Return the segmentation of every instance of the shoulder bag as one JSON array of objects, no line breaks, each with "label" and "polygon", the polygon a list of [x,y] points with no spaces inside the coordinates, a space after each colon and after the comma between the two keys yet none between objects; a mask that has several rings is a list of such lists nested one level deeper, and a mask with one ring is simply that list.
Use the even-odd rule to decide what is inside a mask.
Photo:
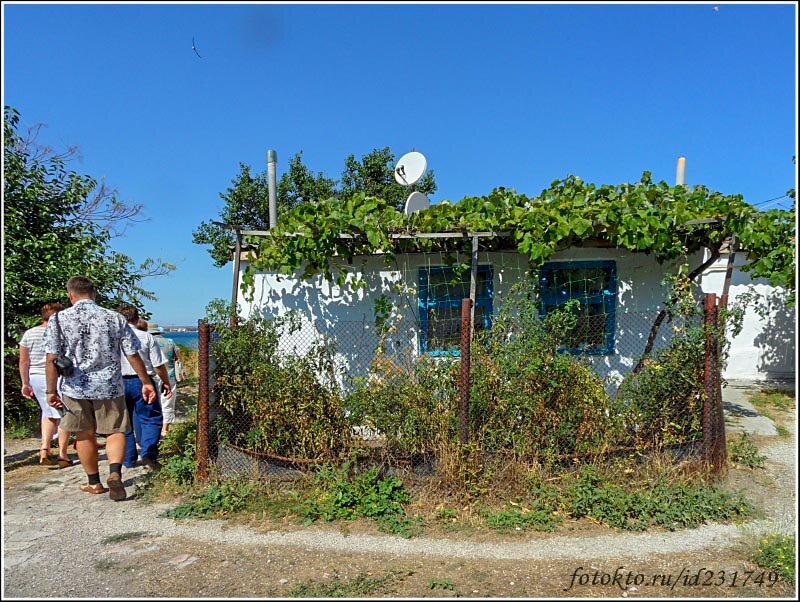
[{"label": "shoulder bag", "polygon": [[[63,353],[59,352],[56,358],[52,361],[56,368],[58,374],[64,377],[70,376],[74,370],[74,365],[71,359]],[[63,349],[64,337],[58,319],[58,311],[54,315],[59,336],[59,350]]]}]

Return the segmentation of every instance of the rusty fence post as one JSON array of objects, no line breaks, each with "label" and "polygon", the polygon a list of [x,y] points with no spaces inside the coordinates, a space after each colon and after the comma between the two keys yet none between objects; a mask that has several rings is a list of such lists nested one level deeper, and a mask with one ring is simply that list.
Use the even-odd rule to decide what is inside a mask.
[{"label": "rusty fence post", "polygon": [[718,301],[714,293],[706,294],[705,303],[705,324],[706,330],[704,384],[705,392],[705,399],[703,411],[703,438],[704,460],[711,469],[714,476],[719,477],[724,473],[727,457],[726,439],[722,395],[722,380],[721,371],[722,329],[720,309],[726,306],[727,298],[723,297]]},{"label": "rusty fence post", "polygon": [[714,320],[714,353],[712,366],[714,373],[714,402],[711,419],[714,426],[714,447],[712,453],[712,464],[715,475],[722,476],[725,471],[727,456],[726,436],[722,395],[722,351],[724,344],[724,316],[720,310],[727,307],[727,295],[723,295],[715,309]]},{"label": "rusty fence post", "polygon": [[715,395],[715,387],[713,369],[713,351],[714,328],[716,309],[716,297],[715,293],[708,293],[705,298],[704,308],[705,312],[704,320],[705,330],[704,397],[702,423],[703,441],[703,455],[705,463],[710,463],[712,454],[714,434],[713,432],[712,413],[713,400]]},{"label": "rusty fence post", "polygon": [[459,422],[460,430],[459,432],[461,444],[466,444],[468,439],[468,412],[470,396],[470,357],[471,335],[471,317],[472,301],[468,298],[462,299],[460,342],[461,364],[460,383]]},{"label": "rusty fence post", "polygon": [[196,445],[196,457],[195,480],[202,483],[208,482],[209,474],[209,428],[210,424],[209,417],[209,377],[210,327],[204,320],[198,320],[198,391]]}]

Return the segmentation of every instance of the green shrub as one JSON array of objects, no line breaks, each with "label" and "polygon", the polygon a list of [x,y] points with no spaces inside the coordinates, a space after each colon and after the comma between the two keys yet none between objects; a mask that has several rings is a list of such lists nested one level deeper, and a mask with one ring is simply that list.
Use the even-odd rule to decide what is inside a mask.
[{"label": "green shrub", "polygon": [[40,408],[35,400],[24,398],[21,393],[21,380],[18,367],[19,353],[19,348],[15,346],[7,348],[7,353],[4,354],[3,410],[4,428],[7,437],[11,437],[8,433],[16,431],[17,436],[26,437],[31,429],[35,435],[41,412]]},{"label": "green shrub", "polygon": [[796,543],[795,537],[775,533],[771,533],[764,537],[760,543],[757,550],[753,556],[753,561],[763,567],[771,569],[778,572],[785,579],[794,585],[795,579]]},{"label": "green shrub", "polygon": [[705,336],[702,328],[689,328],[682,334],[674,337],[668,346],[660,350],[647,360],[639,372],[629,374],[621,384],[617,392],[616,400],[626,431],[630,436],[629,444],[641,447],[657,447],[696,440],[702,436],[703,380],[705,349]]},{"label": "green shrub", "polygon": [[206,518],[218,515],[232,514],[245,509],[250,497],[255,491],[256,485],[252,481],[231,479],[207,487],[193,496],[190,500],[162,513],[163,517],[178,518]]},{"label": "green shrub", "polygon": [[494,322],[491,330],[480,333],[472,350],[472,375],[470,421],[470,436],[486,451],[513,451],[517,456],[543,458],[547,460],[586,451],[595,451],[616,438],[616,417],[601,379],[590,369],[582,357],[560,351],[565,335],[575,329],[577,301],[573,301],[542,319],[536,303],[523,296],[507,300]]},{"label": "green shrub", "polygon": [[196,413],[192,411],[185,422],[174,423],[166,435],[159,443],[159,449],[162,460],[162,468],[157,475],[158,480],[167,480],[185,489],[193,483],[196,464],[195,444],[196,438]]},{"label": "green shrub", "polygon": [[453,381],[452,359],[435,359],[425,356],[417,358],[410,373],[399,367],[379,352],[371,367],[369,377],[355,380],[355,386],[346,398],[345,405],[353,423],[367,427],[383,435],[387,452],[400,455],[422,455],[434,453],[443,439],[453,427],[453,412],[457,405],[457,391]]},{"label": "green shrub", "polygon": [[[557,353],[564,332],[574,325],[573,304],[541,320],[534,302],[524,298],[520,303],[506,301],[491,330],[478,333],[471,349],[469,428],[470,438],[484,453],[511,452],[518,456],[552,458],[595,449],[616,437],[615,432],[619,425],[602,382],[581,359],[568,353]],[[423,357],[416,359],[410,372],[401,368],[379,353],[367,378],[361,379],[347,399],[346,405],[354,421],[375,429],[385,437],[386,445],[391,452],[411,455],[434,453],[445,443],[458,442],[459,359]]]},{"label": "green shrub", "polygon": [[436,519],[440,521],[451,521],[458,517],[458,511],[452,508],[443,507],[436,510]]},{"label": "green shrub", "polygon": [[433,590],[438,589],[446,590],[451,591],[455,591],[456,587],[452,580],[448,578],[442,579],[435,578],[429,580],[428,585],[429,589]]},{"label": "green shrub", "polygon": [[315,476],[314,486],[307,496],[296,509],[303,520],[308,524],[317,520],[331,521],[339,519],[350,520],[361,517],[374,519],[383,530],[408,536],[412,530],[412,521],[406,519],[403,504],[409,501],[410,497],[401,480],[394,476],[387,476],[380,478],[376,466],[362,473],[353,472],[351,463],[347,462],[338,467],[324,465]]},{"label": "green shrub", "polygon": [[613,527],[629,530],[643,530],[654,524],[670,530],[681,528],[695,528],[706,522],[731,520],[751,516],[755,510],[740,493],[732,494],[697,480],[683,480],[671,481],[664,475],[636,483],[620,484],[589,464],[565,480],[565,486],[559,499],[560,507],[574,518],[590,517]]},{"label": "green shrub", "polygon": [[286,354],[277,350],[282,334],[295,332],[298,327],[297,319],[293,315],[273,320],[255,315],[230,327],[228,308],[212,303],[209,307],[209,322],[213,323],[215,334],[212,343],[212,352],[216,362],[215,389],[220,412],[215,422],[218,438],[254,451],[286,457],[319,459],[332,458],[348,446],[350,426],[345,413],[333,363],[334,349],[317,342],[303,355]]},{"label": "green shrub", "polygon": [[760,468],[764,466],[767,456],[760,454],[757,446],[753,442],[748,433],[744,432],[737,436],[728,437],[727,443],[728,459],[737,464],[751,468]]},{"label": "green shrub", "polygon": [[182,364],[186,373],[186,381],[181,381],[181,387],[187,381],[191,382],[198,378],[198,364],[199,352],[197,348],[193,349],[182,343],[176,343],[181,359]]},{"label": "green shrub", "polygon": [[37,436],[40,421],[36,418],[31,417],[27,417],[22,419],[9,418],[5,424],[4,433],[5,438],[10,439],[20,439],[33,437]]}]

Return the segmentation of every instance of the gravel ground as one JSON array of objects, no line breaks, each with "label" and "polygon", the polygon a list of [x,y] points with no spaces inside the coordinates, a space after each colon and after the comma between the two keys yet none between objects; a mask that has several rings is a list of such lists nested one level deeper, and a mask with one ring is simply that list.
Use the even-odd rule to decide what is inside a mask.
[{"label": "gravel ground", "polygon": [[[170,504],[145,505],[136,501],[136,485],[147,469],[138,467],[123,474],[130,499],[114,504],[107,497],[81,493],[77,486],[86,479],[80,466],[52,471],[35,465],[19,467],[4,473],[3,525],[4,597],[152,597],[224,595],[238,597],[248,590],[233,558],[253,557],[287,558],[295,556],[300,562],[285,566],[284,586],[295,576],[297,565],[351,557],[397,559],[425,564],[463,562],[489,566],[508,560],[537,567],[600,563],[610,566],[623,562],[652,563],[669,555],[703,557],[725,558],[721,550],[735,549],[762,533],[776,530],[795,533],[796,422],[792,419],[792,439],[773,437],[765,440],[761,451],[770,458],[764,476],[764,502],[767,518],[741,526],[714,524],[691,530],[635,534],[610,531],[602,535],[568,536],[533,534],[496,542],[474,541],[464,537],[404,539],[385,535],[348,534],[316,525],[302,530],[262,532],[216,520],[176,520],[158,517]],[[209,587],[200,587],[198,574],[207,575],[209,558],[216,558],[212,570],[225,573],[230,585],[227,591],[212,594]],[[278,590],[259,590],[244,595],[285,595]],[[530,595],[531,590],[516,592],[512,587],[507,595]],[[101,479],[106,480],[107,463],[101,461]],[[173,575],[168,582],[159,578],[160,573]],[[422,595],[437,596],[443,592],[436,590]],[[206,566],[200,574],[194,570]]]}]

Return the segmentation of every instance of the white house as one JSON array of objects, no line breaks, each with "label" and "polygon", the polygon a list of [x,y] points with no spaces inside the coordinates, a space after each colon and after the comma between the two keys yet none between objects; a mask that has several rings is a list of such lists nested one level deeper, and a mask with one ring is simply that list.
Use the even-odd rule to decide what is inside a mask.
[{"label": "white house", "polygon": [[[459,283],[440,254],[400,253],[389,266],[382,255],[356,257],[351,268],[359,285],[340,287],[318,275],[307,281],[265,272],[257,273],[252,301],[239,300],[240,315],[246,316],[255,311],[271,318],[295,311],[299,318],[299,330],[285,336],[281,344],[286,352],[303,352],[322,339],[335,347],[336,359],[349,377],[366,375],[380,345],[383,359],[405,367],[418,355],[449,355],[458,345],[461,299],[469,295],[469,269]],[[651,255],[602,246],[573,248],[556,254],[538,271],[545,309],[576,297],[587,307],[586,327],[579,336],[593,366],[612,391],[643,353],[651,326],[668,293],[662,280],[676,267],[658,263]],[[755,380],[794,379],[795,311],[784,306],[785,293],[763,282],[753,282],[739,269],[745,257],[738,253],[730,293],[732,303],[751,284],[772,303],[763,319],[751,308],[747,313],[742,331],[733,341],[725,377]],[[476,328],[488,327],[515,283],[526,277],[530,269],[527,260],[515,251],[479,252],[475,316]],[[728,257],[723,256],[700,277],[703,291],[721,294]],[[390,331],[382,336],[376,326],[376,307],[391,308]],[[663,322],[654,348],[666,345],[677,325]],[[690,266],[699,266],[706,258],[701,253],[689,259]],[[468,261],[470,257],[462,255],[459,261]]]},{"label": "white house", "polygon": [[[748,306],[740,334],[732,340],[727,364],[723,376],[728,380],[759,381],[794,381],[796,372],[796,308],[786,306],[787,291],[771,285],[764,279],[753,280],[748,273],[740,269],[746,262],[745,253],[736,253],[734,261],[729,292],[729,307],[743,296],[753,290],[761,296],[758,304]],[[703,292],[722,295],[728,262],[728,253],[724,254],[702,274],[700,282]]]}]

